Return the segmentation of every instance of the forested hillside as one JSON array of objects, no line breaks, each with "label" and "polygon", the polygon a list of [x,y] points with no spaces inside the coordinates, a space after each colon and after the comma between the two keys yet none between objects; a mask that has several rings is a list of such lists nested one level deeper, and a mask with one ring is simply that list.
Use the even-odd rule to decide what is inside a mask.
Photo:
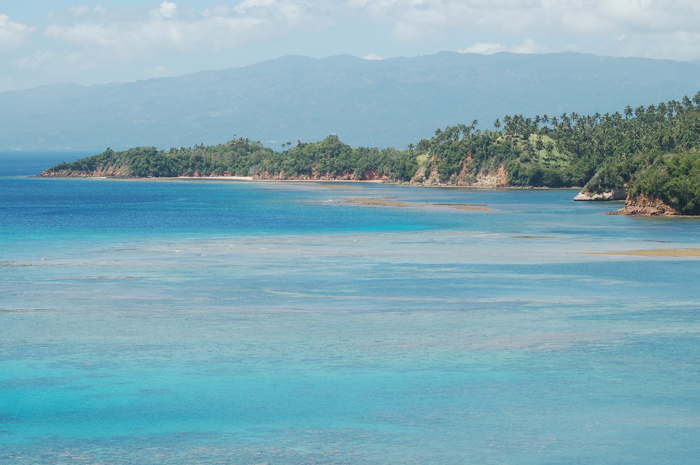
[{"label": "forested hillside", "polygon": [[350,147],[332,135],[321,142],[285,144],[279,152],[244,138],[238,138],[216,146],[197,146],[164,151],[149,147],[117,152],[108,149],[99,155],[55,166],[44,172],[43,176],[89,176],[156,177],[230,175],[269,179],[376,179],[425,185],[553,187],[584,186],[583,192],[599,193],[626,188],[630,196],[644,196],[659,199],[679,213],[700,215],[700,91],[694,97],[634,108],[628,107],[622,112],[588,115],[569,114],[526,117],[522,115],[506,116],[495,122],[495,130],[479,130],[476,122],[438,129],[432,138],[420,140],[416,146],[409,144],[407,150]]}]

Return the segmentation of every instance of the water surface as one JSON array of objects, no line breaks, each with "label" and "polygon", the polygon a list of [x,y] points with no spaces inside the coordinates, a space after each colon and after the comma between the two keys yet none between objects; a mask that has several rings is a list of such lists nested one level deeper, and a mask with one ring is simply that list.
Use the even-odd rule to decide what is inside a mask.
[{"label": "water surface", "polygon": [[[604,215],[620,204],[574,204],[572,190],[491,191],[417,188],[368,184],[122,181],[33,179],[7,175],[0,179],[0,463],[218,463],[484,463],[488,464],[609,463],[650,464],[693,463],[700,454],[700,270],[698,259],[590,254],[609,251],[700,247],[700,222],[689,219],[644,219]],[[345,202],[360,198],[406,202],[412,207],[379,207]],[[437,203],[486,204],[488,211],[455,210]]]}]

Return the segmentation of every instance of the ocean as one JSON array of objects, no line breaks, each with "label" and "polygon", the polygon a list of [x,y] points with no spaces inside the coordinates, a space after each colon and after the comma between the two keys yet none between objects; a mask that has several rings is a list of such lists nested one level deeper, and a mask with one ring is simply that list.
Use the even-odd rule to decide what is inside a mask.
[{"label": "ocean", "polygon": [[700,450],[700,265],[697,257],[622,255],[615,252],[700,248],[700,219],[610,217],[620,203],[573,203],[575,190],[469,190],[349,183],[52,179],[27,178],[64,156],[49,153],[43,159],[0,156],[0,463],[25,464],[43,463],[438,464],[697,464]]}]

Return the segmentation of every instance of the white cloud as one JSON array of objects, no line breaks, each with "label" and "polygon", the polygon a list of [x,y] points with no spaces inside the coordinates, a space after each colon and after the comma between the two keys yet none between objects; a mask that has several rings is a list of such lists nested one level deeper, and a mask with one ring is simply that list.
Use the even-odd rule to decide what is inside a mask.
[{"label": "white cloud", "polygon": [[477,54],[490,55],[496,53],[505,51],[509,48],[504,45],[499,43],[477,43],[472,46],[458,51],[461,53],[473,53]]},{"label": "white cloud", "polygon": [[473,53],[487,55],[505,51],[513,53],[525,54],[544,53],[549,52],[548,48],[539,44],[533,39],[527,36],[520,45],[508,46],[498,43],[477,43],[472,46],[459,51],[461,53]]},{"label": "white cloud", "polygon": [[384,58],[379,55],[370,53],[363,57],[363,59],[373,61],[379,61],[384,60],[382,59]]},{"label": "white cloud", "polygon": [[4,14],[0,14],[0,51],[15,48],[21,45],[29,36],[35,29],[24,24],[23,24],[10,21],[10,17]]},{"label": "white cloud", "polygon": [[170,3],[164,0],[160,5],[158,9],[151,11],[151,15],[156,17],[169,18],[173,17],[177,9],[177,5],[174,3]]}]

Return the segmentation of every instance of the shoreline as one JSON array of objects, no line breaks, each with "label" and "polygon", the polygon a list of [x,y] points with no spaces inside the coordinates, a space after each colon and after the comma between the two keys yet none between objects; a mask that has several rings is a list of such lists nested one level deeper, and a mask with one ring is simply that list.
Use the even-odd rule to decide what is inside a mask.
[{"label": "shoreline", "polygon": [[321,179],[273,179],[257,178],[249,176],[188,176],[166,177],[125,177],[103,176],[44,176],[40,175],[26,176],[26,178],[49,179],[82,179],[87,180],[92,179],[114,181],[168,182],[179,181],[196,182],[219,181],[266,183],[328,183],[351,184],[379,184],[395,186],[430,188],[451,188],[475,190],[487,190],[491,191],[506,190],[581,190],[579,186],[565,187],[514,186],[500,186],[494,187],[474,185],[434,184],[424,184],[390,181],[379,179],[375,180]]}]

